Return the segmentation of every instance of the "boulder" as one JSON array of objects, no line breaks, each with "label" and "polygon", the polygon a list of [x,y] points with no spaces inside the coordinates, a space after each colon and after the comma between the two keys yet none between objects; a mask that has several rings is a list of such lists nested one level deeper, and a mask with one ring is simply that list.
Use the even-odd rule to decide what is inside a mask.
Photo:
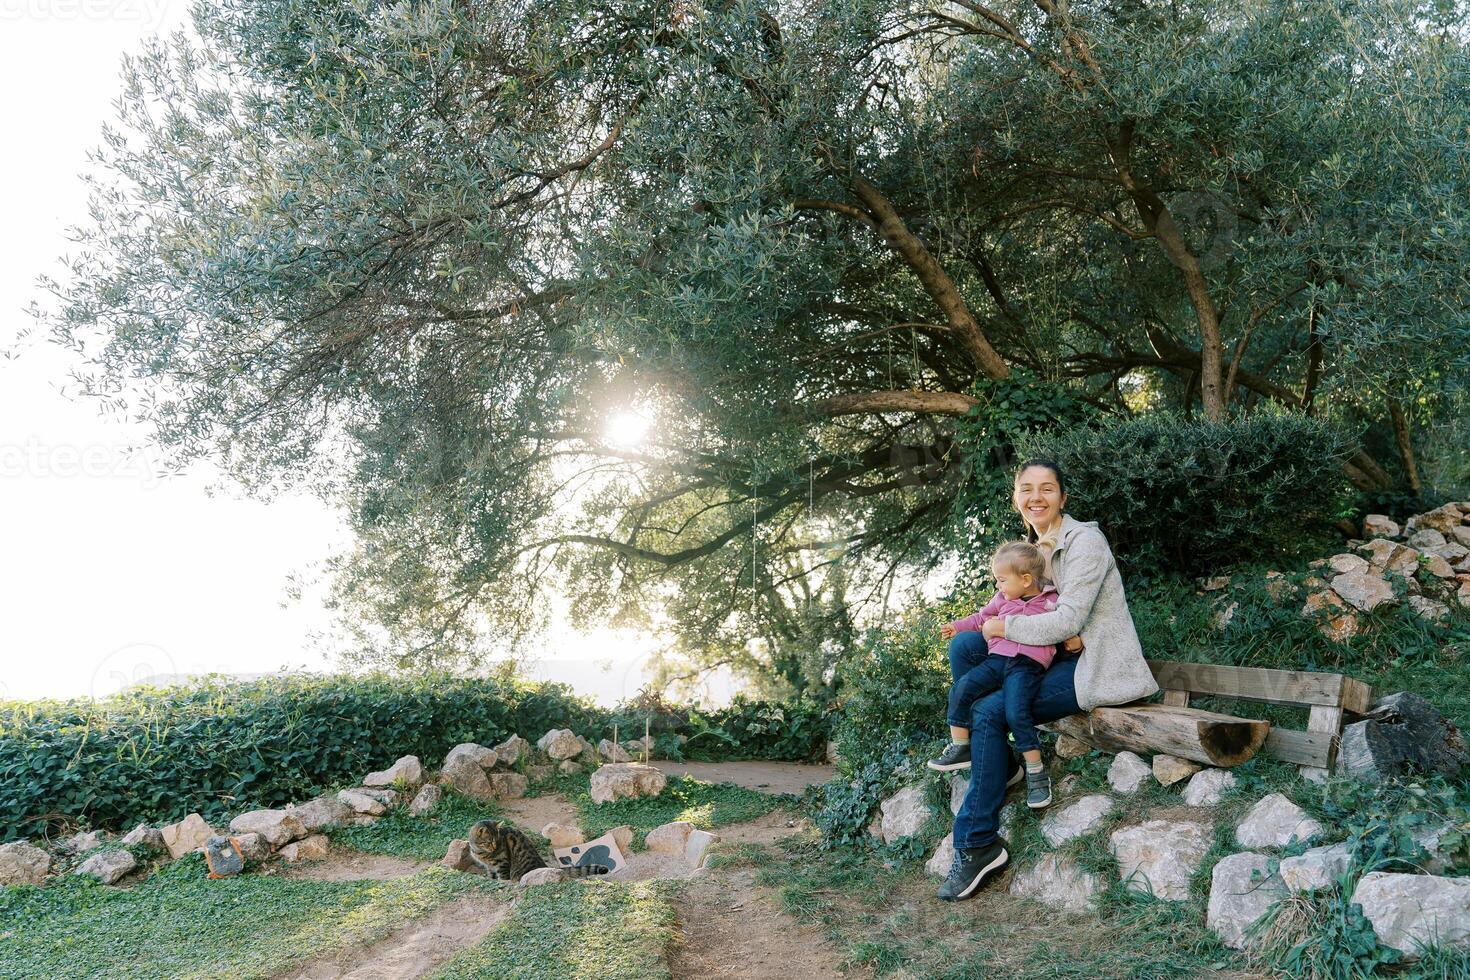
[{"label": "boulder", "polygon": [[564,875],[561,869],[553,867],[540,867],[527,872],[520,878],[518,885],[528,887],[557,882],[563,879]]},{"label": "boulder", "polygon": [[570,847],[585,842],[586,838],[581,828],[574,825],[553,822],[545,825],[540,832],[541,836],[548,840],[552,849],[558,849]]},{"label": "boulder", "polygon": [[1378,538],[1389,539],[1398,537],[1401,533],[1401,529],[1398,523],[1384,515],[1376,515],[1370,514],[1365,517],[1363,523],[1363,537],[1369,539]]},{"label": "boulder", "polygon": [[1151,767],[1138,755],[1130,751],[1122,751],[1116,755],[1109,769],[1107,778],[1110,785],[1115,792],[1126,795],[1131,795],[1139,790],[1152,773]]},{"label": "boulder", "polygon": [[230,831],[235,834],[258,833],[274,847],[280,847],[290,842],[307,836],[308,832],[302,821],[290,811],[275,809],[250,811],[236,816],[229,824]]},{"label": "boulder", "polygon": [[583,750],[581,740],[570,729],[554,729],[545,733],[537,742],[537,748],[552,759],[558,761],[570,759],[580,755]]},{"label": "boulder", "polygon": [[336,799],[357,814],[379,816],[387,812],[388,807],[375,795],[367,793],[360,789],[348,789],[338,792]]},{"label": "boulder", "polygon": [[955,857],[955,851],[953,847],[953,833],[948,833],[939,843],[934,853],[925,864],[925,871],[929,874],[942,879],[947,878]]},{"label": "boulder", "polygon": [[574,775],[579,774],[583,771],[583,767],[580,763],[573,759],[567,759],[559,763],[557,767],[557,771],[566,775]]},{"label": "boulder", "polygon": [[494,799],[498,800],[517,799],[525,796],[528,786],[528,778],[520,773],[510,772],[492,772],[487,776]]},{"label": "boulder", "polygon": [[902,789],[880,803],[881,820],[880,833],[885,844],[890,844],[902,838],[919,833],[929,821],[932,812],[925,798],[923,786],[910,786]]},{"label": "boulder", "polygon": [[251,864],[257,864],[269,858],[272,852],[269,842],[261,835],[257,833],[247,833],[232,837],[245,861]]},{"label": "boulder", "polygon": [[1449,562],[1443,556],[1430,552],[1425,552],[1420,555],[1422,569],[1430,575],[1443,580],[1449,580],[1456,578],[1456,572]]},{"label": "boulder", "polygon": [[1293,841],[1308,842],[1320,836],[1325,831],[1322,825],[1284,795],[1276,793],[1264,797],[1251,808],[1236,829],[1235,839],[1243,847],[1256,848],[1285,847]]},{"label": "boulder", "polygon": [[683,821],[676,821],[654,828],[648,832],[645,846],[650,852],[679,855],[685,852],[689,835],[694,829],[691,823]]},{"label": "boulder", "polygon": [[325,859],[329,852],[329,839],[324,835],[313,835],[286,845],[279,850],[279,856],[286,863],[295,863]]},{"label": "boulder", "polygon": [[1247,930],[1273,906],[1288,894],[1280,876],[1272,873],[1270,858],[1263,854],[1244,852],[1228,856],[1220,860],[1213,869],[1207,908],[1206,925],[1217,934],[1224,945],[1237,949],[1245,949]]},{"label": "boulder", "polygon": [[1470,558],[1470,549],[1456,541],[1451,541],[1433,551],[1433,553],[1443,558],[1453,566],[1458,567],[1466,558]]},{"label": "boulder", "polygon": [[468,759],[484,769],[490,769],[496,766],[499,760],[497,751],[475,743],[460,743],[453,747],[446,756],[440,770],[447,769],[461,759]]},{"label": "boulder", "polygon": [[1087,755],[1092,747],[1068,734],[1060,734],[1057,739],[1055,746],[1055,752],[1058,757],[1064,759],[1078,758]]},{"label": "boulder", "polygon": [[1129,890],[1167,900],[1186,900],[1189,895],[1189,883],[1211,846],[1211,834],[1205,825],[1190,821],[1172,821],[1158,819],[1118,830],[1110,836],[1110,848],[1118,863],[1120,877]]},{"label": "boulder", "polygon": [[441,786],[436,784],[427,784],[421,787],[408,806],[408,812],[413,816],[422,816],[431,812],[436,808],[443,798],[443,790]]},{"label": "boulder", "polygon": [[1183,802],[1187,805],[1197,807],[1215,806],[1219,804],[1223,798],[1237,783],[1236,777],[1226,769],[1207,768],[1197,773],[1191,778],[1182,793]]},{"label": "boulder", "polygon": [[1443,534],[1448,534],[1463,524],[1463,516],[1459,508],[1451,503],[1431,511],[1410,517],[1406,523],[1406,531],[1416,533],[1427,529],[1437,531]]},{"label": "boulder", "polygon": [[107,833],[95,830],[86,832],[79,832],[55,842],[51,845],[51,849],[57,854],[69,856],[82,854],[100,847],[107,839]]},{"label": "boulder", "polygon": [[1440,622],[1450,615],[1450,607],[1444,603],[1419,595],[1410,595],[1407,600],[1410,608],[1422,618],[1434,622]]},{"label": "boulder", "polygon": [[580,748],[577,758],[584,763],[591,764],[598,761],[598,751],[597,747],[587,739],[579,735],[577,741]]},{"label": "boulder", "polygon": [[1012,895],[1036,900],[1052,908],[1077,913],[1092,911],[1096,897],[1105,887],[1098,876],[1084,870],[1073,856],[1053,853],[1044,857],[1030,868],[1013,876],[1009,890]]},{"label": "boulder", "polygon": [[352,820],[356,812],[348,805],[340,800],[336,794],[319,797],[299,805],[288,805],[286,811],[298,819],[309,834],[335,829],[348,825]]},{"label": "boulder", "polygon": [[482,801],[490,801],[495,799],[494,790],[484,768],[470,755],[461,755],[443,767],[439,777],[440,784],[454,790],[463,796]]},{"label": "boulder", "polygon": [[1361,721],[1345,726],[1341,735],[1338,762],[1339,770],[1356,778],[1380,781],[1404,775],[1411,767],[1452,777],[1470,762],[1470,756],[1460,732],[1430,703],[1413,692],[1400,692],[1378,699]]},{"label": "boulder", "polygon": [[1407,577],[1412,576],[1417,569],[1418,554],[1415,550],[1385,539],[1373,539],[1362,546],[1359,550],[1366,553],[1373,571],[1380,573],[1391,572]]},{"label": "boulder", "polygon": [[1357,635],[1359,626],[1356,614],[1337,594],[1329,588],[1309,595],[1300,612],[1303,617],[1320,619],[1319,630],[1326,637],[1336,642],[1343,642]]},{"label": "boulder", "polygon": [[165,847],[162,834],[159,830],[146,824],[140,823],[121,839],[120,843],[126,847],[137,847],[148,851],[160,853],[165,851]]},{"label": "boulder", "polygon": [[514,767],[524,759],[529,759],[529,755],[532,749],[531,743],[518,735],[512,734],[508,739],[492,748],[497,757],[497,764],[506,767]]},{"label": "boulder", "polygon": [[1293,892],[1307,892],[1321,890],[1331,887],[1338,877],[1346,873],[1350,866],[1352,858],[1352,849],[1346,842],[1312,848],[1299,855],[1281,859],[1279,867],[1279,874],[1286,888]]},{"label": "boulder", "polygon": [[1462,526],[1450,530],[1450,538],[1455,542],[1470,550],[1470,526]]},{"label": "boulder", "polygon": [[362,780],[365,787],[389,787],[400,781],[412,788],[422,784],[424,777],[422,764],[416,756],[408,755],[400,758],[385,770],[370,773]]},{"label": "boulder", "polygon": [[1379,606],[1387,604],[1391,605],[1398,601],[1392,588],[1387,581],[1380,576],[1371,572],[1355,572],[1336,576],[1331,581],[1331,590],[1350,605],[1362,611],[1370,612]]},{"label": "boulder", "polygon": [[1369,562],[1360,556],[1349,553],[1340,553],[1326,560],[1327,566],[1336,574],[1348,574],[1358,572],[1367,572],[1370,568]]},{"label": "boulder", "polygon": [[38,885],[42,883],[51,869],[52,857],[48,852],[25,841],[19,841],[0,845],[0,886],[33,884]]},{"label": "boulder", "polygon": [[633,831],[631,827],[624,825],[608,830],[606,834],[612,836],[620,851],[625,855],[630,853],[633,837]]},{"label": "boulder", "polygon": [[526,766],[525,773],[531,781],[536,782],[544,781],[551,778],[555,774],[555,769],[548,765],[533,765]]},{"label": "boulder", "polygon": [[698,868],[702,867],[709,848],[722,839],[719,835],[695,828],[688,833],[684,854],[686,861],[691,868]]},{"label": "boulder", "polygon": [[1359,881],[1351,900],[1361,906],[1364,915],[1371,923],[1380,942],[1397,950],[1414,959],[1423,947],[1460,948],[1470,946],[1470,879],[1396,873],[1370,872]]},{"label": "boulder", "polygon": [[1051,812],[1041,821],[1040,830],[1043,836],[1054,847],[1058,847],[1071,840],[1089,833],[1098,828],[1116,805],[1116,800],[1105,794],[1092,794],[1084,797],[1058,810]]},{"label": "boulder", "polygon": [[352,791],[357,792],[377,800],[385,806],[390,809],[399,805],[401,797],[397,791],[381,787],[353,787]]},{"label": "boulder", "polygon": [[664,789],[667,782],[666,776],[658,768],[637,763],[611,763],[602,766],[592,774],[590,785],[590,796],[595,803],[604,803],[621,798],[635,798],[658,796]]},{"label": "boulder", "polygon": [[164,844],[171,858],[176,860],[190,853],[203,848],[210,837],[215,836],[215,830],[197,813],[191,813],[182,820],[160,828]]},{"label": "boulder", "polygon": [[1433,550],[1441,547],[1448,543],[1444,534],[1437,530],[1430,528],[1425,528],[1417,531],[1409,537],[1407,542],[1408,546],[1420,551]]},{"label": "boulder", "polygon": [[1160,785],[1167,786],[1183,780],[1199,772],[1202,768],[1199,764],[1165,754],[1156,754],[1152,761],[1152,773]]},{"label": "boulder", "polygon": [[470,855],[468,842],[464,840],[452,840],[449,845],[445,856],[441,861],[442,865],[452,870],[469,873],[484,873],[482,868],[474,862]]},{"label": "boulder", "polygon": [[951,781],[950,792],[950,808],[953,815],[957,815],[969,790],[970,781],[967,776],[957,776]]},{"label": "boulder", "polygon": [[631,762],[633,757],[626,749],[608,739],[603,739],[598,743],[597,753],[603,760],[611,762]]}]

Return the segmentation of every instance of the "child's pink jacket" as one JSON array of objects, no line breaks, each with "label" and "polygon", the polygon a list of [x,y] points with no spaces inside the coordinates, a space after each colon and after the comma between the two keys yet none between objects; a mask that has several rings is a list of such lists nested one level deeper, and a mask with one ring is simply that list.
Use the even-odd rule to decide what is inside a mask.
[{"label": "child's pink jacket", "polygon": [[[1058,594],[1054,586],[1048,586],[1037,595],[1023,599],[1008,599],[1000,590],[979,612],[948,624],[957,632],[980,631],[987,620],[994,617],[1037,615],[1054,611],[1057,606]],[[1054,645],[1040,646],[1029,645],[1003,638],[987,640],[989,653],[1001,656],[1024,655],[1036,661],[1044,668],[1050,667],[1057,649]]]}]

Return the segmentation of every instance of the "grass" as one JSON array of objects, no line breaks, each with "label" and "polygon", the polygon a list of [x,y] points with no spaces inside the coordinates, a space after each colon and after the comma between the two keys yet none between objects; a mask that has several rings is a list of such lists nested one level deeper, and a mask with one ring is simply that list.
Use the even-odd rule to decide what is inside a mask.
[{"label": "grass", "polygon": [[502,811],[492,803],[477,801],[447,790],[442,800],[430,813],[423,816],[410,816],[405,807],[396,808],[372,825],[346,827],[332,831],[329,835],[336,844],[367,853],[426,860],[437,860],[443,857],[451,841],[465,838],[469,827],[478,820],[502,816]]},{"label": "grass", "polygon": [[618,800],[601,804],[593,802],[589,793],[590,778],[584,775],[558,777],[549,783],[549,788],[563,794],[577,809],[580,825],[590,840],[613,828],[626,825],[634,830],[634,850],[642,850],[647,831],[671,821],[686,821],[701,829],[713,829],[723,825],[753,820],[782,807],[795,807],[797,798],[770,795],[728,783],[711,783],[685,776],[671,776],[663,793],[656,797]]},{"label": "grass", "polygon": [[481,942],[458,954],[432,975],[432,980],[663,980],[670,976],[666,954],[673,937],[674,913],[667,886],[657,882],[565,882],[528,889],[517,902],[509,918]]},{"label": "grass", "polygon": [[183,980],[208,977],[269,978],[307,958],[369,942],[471,890],[505,888],[481,878],[435,868],[390,881],[321,882],[253,874],[208,881],[203,857],[194,855],[167,866],[132,889],[119,889],[71,878],[44,888],[23,887],[0,889],[0,979],[83,977],[99,980]]}]

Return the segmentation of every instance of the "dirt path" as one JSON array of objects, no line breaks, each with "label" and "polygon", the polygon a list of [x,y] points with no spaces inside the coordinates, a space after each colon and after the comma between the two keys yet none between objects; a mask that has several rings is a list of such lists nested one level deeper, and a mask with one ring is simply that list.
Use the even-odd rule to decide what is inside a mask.
[{"label": "dirt path", "polygon": [[859,969],[844,974],[838,967],[840,957],[816,927],[800,924],[779,910],[769,893],[753,883],[753,872],[746,868],[703,873],[687,882],[677,898],[678,937],[669,963],[674,980],[775,980],[831,980],[872,975]]},{"label": "dirt path", "polygon": [[301,967],[278,976],[276,980],[413,980],[430,972],[456,953],[482,939],[504,919],[511,907],[501,899],[485,895],[466,895],[368,946],[349,949],[334,955],[316,958]]},{"label": "dirt path", "polygon": [[719,762],[675,762],[654,760],[653,765],[669,775],[687,775],[709,782],[726,782],[773,794],[801,794],[808,786],[826,782],[833,778],[835,771],[830,765],[762,761],[758,760]]}]

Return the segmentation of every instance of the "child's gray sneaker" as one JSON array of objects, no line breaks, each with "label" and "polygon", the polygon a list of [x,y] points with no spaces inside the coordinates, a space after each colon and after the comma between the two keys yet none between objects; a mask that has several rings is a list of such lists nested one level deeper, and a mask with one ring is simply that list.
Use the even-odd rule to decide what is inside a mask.
[{"label": "child's gray sneaker", "polygon": [[970,743],[949,743],[938,757],[927,762],[927,767],[933,770],[944,772],[970,768],[972,763]]},{"label": "child's gray sneaker", "polygon": [[1027,790],[1027,806],[1032,809],[1039,809],[1047,807],[1052,802],[1051,781],[1046,769],[1033,772],[1028,770],[1026,774]]}]

